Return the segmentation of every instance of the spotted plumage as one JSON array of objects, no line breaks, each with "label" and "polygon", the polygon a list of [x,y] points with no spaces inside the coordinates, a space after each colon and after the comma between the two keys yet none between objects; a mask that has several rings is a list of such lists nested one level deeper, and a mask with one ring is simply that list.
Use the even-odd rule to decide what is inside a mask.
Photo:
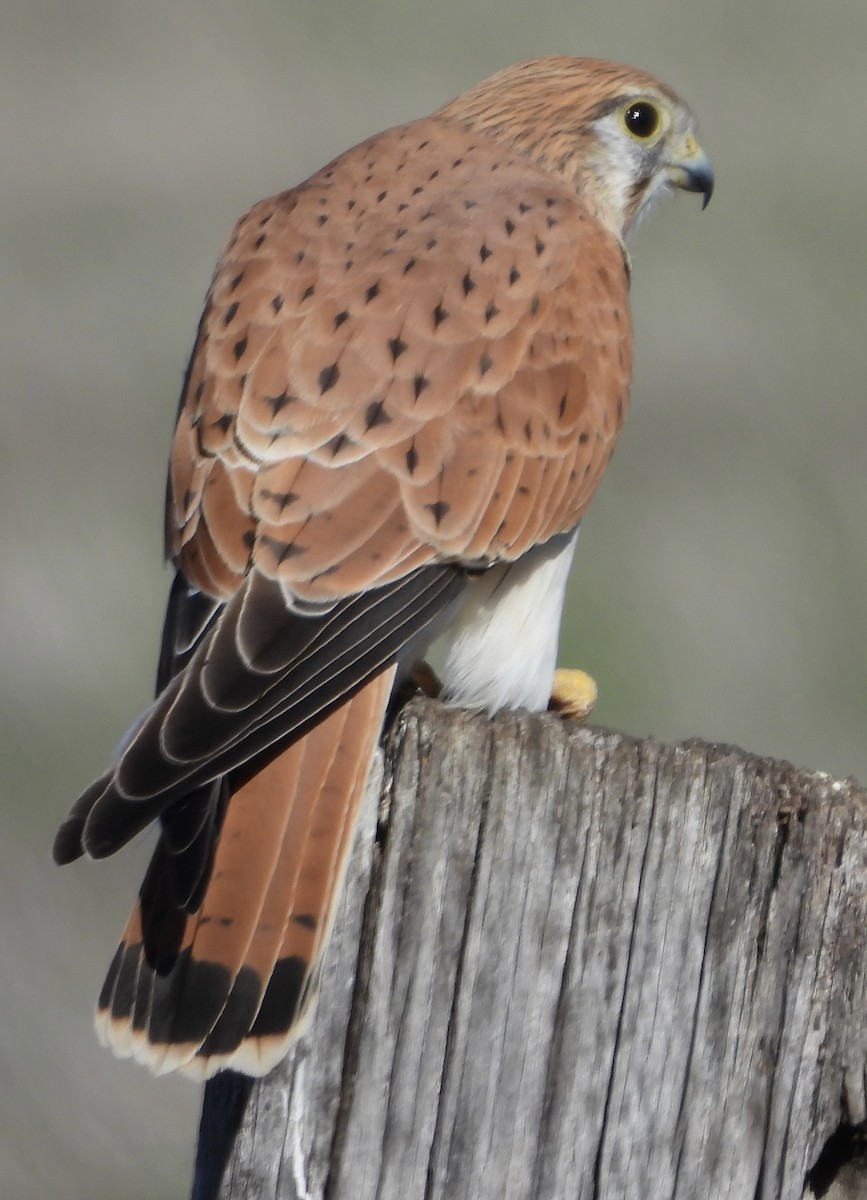
[{"label": "spotted plumage", "polygon": [[710,194],[710,175],[688,111],[671,90],[640,71],[592,60],[553,58],[511,67],[426,118],[385,132],[349,150],[299,186],[255,205],[236,225],[222,253],[209,291],[184,386],[172,449],[166,515],[166,550],[178,568],[163,637],[157,700],[134,727],[112,767],[77,801],[56,839],[57,860],[111,854],[153,819],[160,819],[161,840],[99,1001],[99,1027],[106,1042],[159,1071],[178,1068],[203,1077],[227,1065],[256,1074],[284,1054],[311,996],[366,775],[395,679],[405,677],[437,634],[450,633],[443,680],[446,697],[492,710],[507,705],[544,706],[551,691],[560,611],[577,527],[611,454],[626,412],[631,371],[628,262],[622,239],[653,193],[670,184]]}]

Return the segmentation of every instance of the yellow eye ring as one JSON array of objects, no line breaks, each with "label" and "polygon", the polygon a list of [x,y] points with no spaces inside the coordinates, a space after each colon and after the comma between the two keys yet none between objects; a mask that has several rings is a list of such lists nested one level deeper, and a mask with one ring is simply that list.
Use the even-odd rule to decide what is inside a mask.
[{"label": "yellow eye ring", "polygon": [[657,106],[648,100],[637,100],[630,103],[622,112],[622,120],[625,130],[638,141],[646,141],[653,137],[658,131],[662,122],[661,114]]}]

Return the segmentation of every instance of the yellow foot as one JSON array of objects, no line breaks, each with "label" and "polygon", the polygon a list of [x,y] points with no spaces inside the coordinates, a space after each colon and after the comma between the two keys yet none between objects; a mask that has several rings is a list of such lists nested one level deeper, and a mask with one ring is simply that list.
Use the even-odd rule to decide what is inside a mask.
[{"label": "yellow foot", "polygon": [[583,720],[591,713],[598,696],[598,688],[593,678],[583,671],[576,669],[558,669],[555,674],[549,708],[562,716],[576,720]]},{"label": "yellow foot", "polygon": [[438,698],[442,689],[442,685],[436,674],[427,662],[421,661],[415,665],[411,673],[412,682],[426,695],[432,698]]}]

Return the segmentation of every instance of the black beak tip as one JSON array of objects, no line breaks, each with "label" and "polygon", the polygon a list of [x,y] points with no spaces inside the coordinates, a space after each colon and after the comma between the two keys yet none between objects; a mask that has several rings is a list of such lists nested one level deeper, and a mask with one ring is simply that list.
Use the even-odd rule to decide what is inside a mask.
[{"label": "black beak tip", "polygon": [[706,161],[696,165],[695,169],[690,172],[690,190],[701,193],[703,197],[702,210],[706,208],[710,201],[714,190],[714,176],[710,164]]},{"label": "black beak tip", "polygon": [[702,194],[703,198],[702,209],[706,208],[710,201],[714,190],[714,174],[709,160],[703,155],[691,162],[681,162],[677,184],[685,191]]}]

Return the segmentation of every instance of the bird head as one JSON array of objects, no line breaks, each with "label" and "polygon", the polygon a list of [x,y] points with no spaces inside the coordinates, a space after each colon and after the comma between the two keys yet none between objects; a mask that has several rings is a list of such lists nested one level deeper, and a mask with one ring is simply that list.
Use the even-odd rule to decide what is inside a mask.
[{"label": "bird head", "polygon": [[619,238],[623,239],[654,198],[672,187],[702,193],[706,207],[714,188],[711,162],[697,141],[695,119],[689,107],[665,84],[643,71],[602,60],[558,56],[522,62],[492,76],[441,109],[439,115],[458,120],[520,151],[569,184],[581,195],[595,216]]}]

